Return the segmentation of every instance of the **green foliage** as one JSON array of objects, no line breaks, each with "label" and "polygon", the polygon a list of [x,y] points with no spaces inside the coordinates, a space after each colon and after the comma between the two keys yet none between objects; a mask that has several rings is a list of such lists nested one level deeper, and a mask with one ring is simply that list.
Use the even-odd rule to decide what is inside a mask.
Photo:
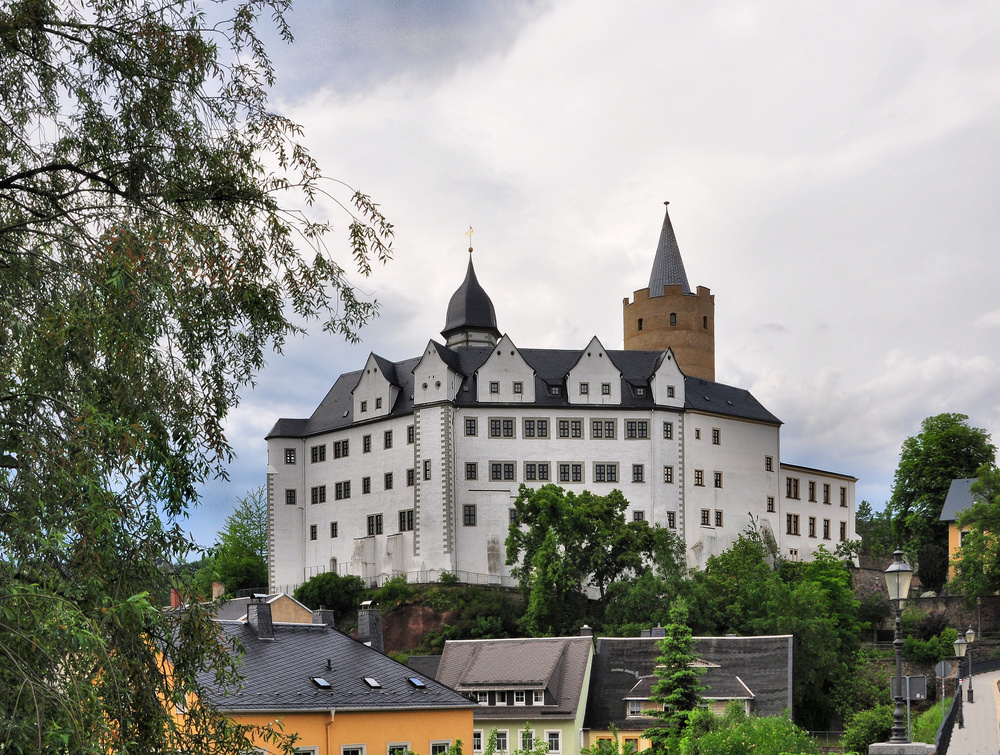
[{"label": "green foliage", "polygon": [[458,585],[460,581],[458,575],[450,572],[444,572],[440,574],[439,580],[440,584],[448,586]]},{"label": "green foliage", "polygon": [[[957,640],[958,634],[954,628],[945,627],[939,635],[931,636],[926,639],[920,639],[924,634],[917,633],[904,636],[903,655],[905,659],[927,663],[934,663],[954,655],[954,648],[953,643]],[[937,623],[935,618],[932,624]]]},{"label": "green foliage", "polygon": [[267,505],[265,488],[261,486],[248,492],[244,497],[239,498],[236,510],[228,517],[220,534],[220,539],[196,577],[200,594],[207,597],[212,594],[211,583],[218,581],[225,585],[227,594],[232,595],[242,589],[257,588],[266,592],[268,583],[267,548]]},{"label": "green foliage", "polygon": [[599,739],[592,747],[580,749],[583,755],[629,755],[634,752],[631,746],[624,746],[616,726],[612,723],[609,728],[612,736],[610,740],[604,739]]},{"label": "green foliage", "polygon": [[734,710],[730,707],[723,717],[714,717],[714,721],[706,721],[704,716],[697,727],[692,726],[682,738],[679,749],[679,755],[786,755],[792,753],[796,755],[819,755],[821,749],[812,737],[785,717],[778,716],[770,717],[746,716],[737,704]]},{"label": "green foliage", "polygon": [[845,731],[841,744],[846,752],[867,753],[870,745],[877,742],[886,742],[890,737],[893,723],[894,705],[879,705],[872,709],[860,711],[847,720],[845,726]]},{"label": "green foliage", "polygon": [[878,565],[888,561],[895,549],[892,531],[892,521],[890,511],[888,507],[879,512],[875,512],[869,502],[863,500],[858,505],[856,515],[856,531],[861,540],[860,554]]},{"label": "green foliage", "polygon": [[879,652],[860,650],[850,663],[851,673],[839,679],[832,692],[833,702],[837,713],[847,719],[861,711],[873,708],[882,703],[888,698],[887,678],[889,666],[878,664]]},{"label": "green foliage", "polygon": [[934,705],[927,710],[916,716],[912,723],[912,741],[933,744],[936,742],[937,733],[941,725],[943,717],[942,707],[938,705]]},{"label": "green foliage", "polygon": [[[319,195],[324,175],[299,142],[299,126],[268,108],[274,74],[258,31],[260,18],[270,19],[287,41],[286,0],[220,5],[211,24],[192,0],[9,0],[0,4],[0,417],[0,688],[0,740],[6,752],[82,752],[237,751],[243,732],[214,713],[195,672],[215,670],[221,679],[233,674],[234,662],[201,609],[163,613],[144,592],[163,580],[159,567],[195,550],[181,524],[203,481],[225,475],[232,451],[225,432],[227,416],[265,361],[266,354],[313,317],[352,340],[376,306],[355,297],[346,272],[323,245],[327,224],[300,211]],[[388,255],[392,229],[368,197],[353,193],[347,254],[362,274]],[[186,720],[198,725],[197,735],[182,727],[163,703],[191,693]],[[186,574],[167,577],[186,596],[195,592]]]},{"label": "green foliage", "polygon": [[363,600],[368,599],[369,594],[360,577],[351,575],[341,575],[331,572],[327,572],[312,577],[294,590],[294,598],[313,610],[317,610],[322,606],[334,611],[334,615],[338,623],[344,622],[350,623]]},{"label": "green foliage", "polygon": [[1000,470],[993,464],[985,464],[977,470],[977,481],[971,487],[974,503],[960,515],[957,525],[967,532],[956,557],[956,589],[962,592],[970,603],[977,598],[1000,591],[1000,538],[995,534],[1000,532]]},{"label": "green foliage", "polygon": [[705,673],[705,668],[692,666],[696,659],[692,652],[694,642],[691,631],[687,624],[688,608],[684,600],[678,600],[670,607],[670,621],[665,628],[665,636],[658,644],[660,652],[654,672],[658,679],[651,689],[650,700],[665,707],[652,713],[663,722],[646,730],[644,735],[656,750],[664,751],[669,745],[670,740],[683,731],[690,713],[701,701],[700,693],[703,689],[698,678]]},{"label": "green foliage", "polygon": [[897,543],[904,544],[911,558],[915,557],[917,573],[925,589],[939,591],[947,580],[948,564],[947,526],[938,519],[952,479],[973,477],[982,465],[994,463],[996,450],[985,430],[967,425],[968,416],[960,414],[942,414],[925,419],[919,434],[904,441],[898,466],[895,474],[892,496],[887,506],[892,522],[892,533]]},{"label": "green foliage", "polygon": [[385,580],[382,586],[375,590],[372,597],[383,611],[393,606],[404,604],[415,595],[415,588],[409,584],[405,575],[398,575]]}]

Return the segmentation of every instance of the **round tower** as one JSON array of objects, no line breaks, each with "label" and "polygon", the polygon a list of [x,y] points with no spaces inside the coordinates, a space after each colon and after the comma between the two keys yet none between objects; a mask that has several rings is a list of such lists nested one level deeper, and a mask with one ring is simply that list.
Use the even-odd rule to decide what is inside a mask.
[{"label": "round tower", "polygon": [[667,210],[664,220],[650,276],[648,288],[635,291],[631,302],[627,296],[623,301],[624,347],[627,350],[661,351],[672,348],[679,367],[687,375],[715,381],[714,298],[709,289],[701,286],[693,293],[690,287]]}]

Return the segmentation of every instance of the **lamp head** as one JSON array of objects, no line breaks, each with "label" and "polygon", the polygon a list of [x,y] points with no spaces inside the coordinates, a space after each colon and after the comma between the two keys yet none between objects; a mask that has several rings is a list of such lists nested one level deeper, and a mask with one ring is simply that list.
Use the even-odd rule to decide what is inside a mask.
[{"label": "lamp head", "polygon": [[965,638],[967,643],[971,643],[975,641],[976,637],[976,633],[974,629],[970,626],[965,633]]},{"label": "lamp head", "polygon": [[968,644],[963,636],[959,635],[954,644],[955,655],[960,658],[963,658],[965,656]]},{"label": "lamp head", "polygon": [[904,600],[908,597],[909,589],[913,574],[913,568],[903,560],[903,552],[898,549],[894,552],[894,562],[883,572],[890,599],[898,601]]}]

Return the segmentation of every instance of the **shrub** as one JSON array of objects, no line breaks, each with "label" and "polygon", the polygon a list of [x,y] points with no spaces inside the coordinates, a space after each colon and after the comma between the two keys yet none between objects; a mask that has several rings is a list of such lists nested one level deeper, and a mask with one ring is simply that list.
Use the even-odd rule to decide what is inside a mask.
[{"label": "shrub", "polygon": [[363,582],[358,576],[341,576],[330,571],[313,577],[298,587],[293,596],[312,610],[316,610],[322,605],[333,611],[337,620],[351,622],[362,600],[368,595]]},{"label": "shrub", "polygon": [[941,610],[931,610],[919,617],[915,622],[915,631],[917,636],[924,641],[941,635],[944,630],[948,628],[948,617],[945,611]]},{"label": "shrub", "polygon": [[459,584],[459,578],[457,574],[449,572],[442,572],[439,578],[440,584],[450,586]]},{"label": "shrub", "polygon": [[869,710],[858,712],[847,721],[841,744],[847,752],[867,753],[870,745],[877,742],[886,742],[890,738],[893,721],[894,705],[881,705]]},{"label": "shrub", "polygon": [[758,717],[754,716],[744,717],[736,723],[737,717],[728,711],[719,719],[717,727],[694,736],[694,728],[685,732],[680,750],[685,755],[782,755],[788,753],[799,755],[818,755],[821,751],[815,740],[805,731],[783,716]]},{"label": "shrub", "polygon": [[404,603],[414,595],[416,589],[410,585],[404,575],[398,575],[386,580],[381,587],[374,592],[373,598],[378,604],[380,608],[384,609]]},{"label": "shrub", "polygon": [[926,711],[918,715],[913,722],[912,729],[912,741],[933,744],[937,736],[937,732],[941,725],[943,716],[941,707],[936,704]]}]

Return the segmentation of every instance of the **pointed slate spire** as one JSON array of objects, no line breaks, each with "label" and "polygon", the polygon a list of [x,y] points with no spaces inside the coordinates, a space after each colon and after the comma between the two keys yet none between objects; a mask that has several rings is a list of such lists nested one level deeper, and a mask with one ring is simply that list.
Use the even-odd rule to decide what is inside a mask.
[{"label": "pointed slate spire", "polygon": [[[683,294],[692,294],[688,281],[679,249],[669,216],[669,212],[665,210],[665,216],[648,284],[650,298],[662,296],[664,286],[681,285]],[[670,202],[665,202],[665,207]]]},{"label": "pointed slate spire", "polygon": [[[449,342],[449,347],[456,341],[455,337],[462,333],[476,332],[493,337],[493,344],[500,333],[497,327],[494,307],[491,300],[477,280],[470,254],[466,277],[464,281],[452,296],[447,311],[446,324],[441,333]],[[482,340],[466,336],[466,341]]]}]

